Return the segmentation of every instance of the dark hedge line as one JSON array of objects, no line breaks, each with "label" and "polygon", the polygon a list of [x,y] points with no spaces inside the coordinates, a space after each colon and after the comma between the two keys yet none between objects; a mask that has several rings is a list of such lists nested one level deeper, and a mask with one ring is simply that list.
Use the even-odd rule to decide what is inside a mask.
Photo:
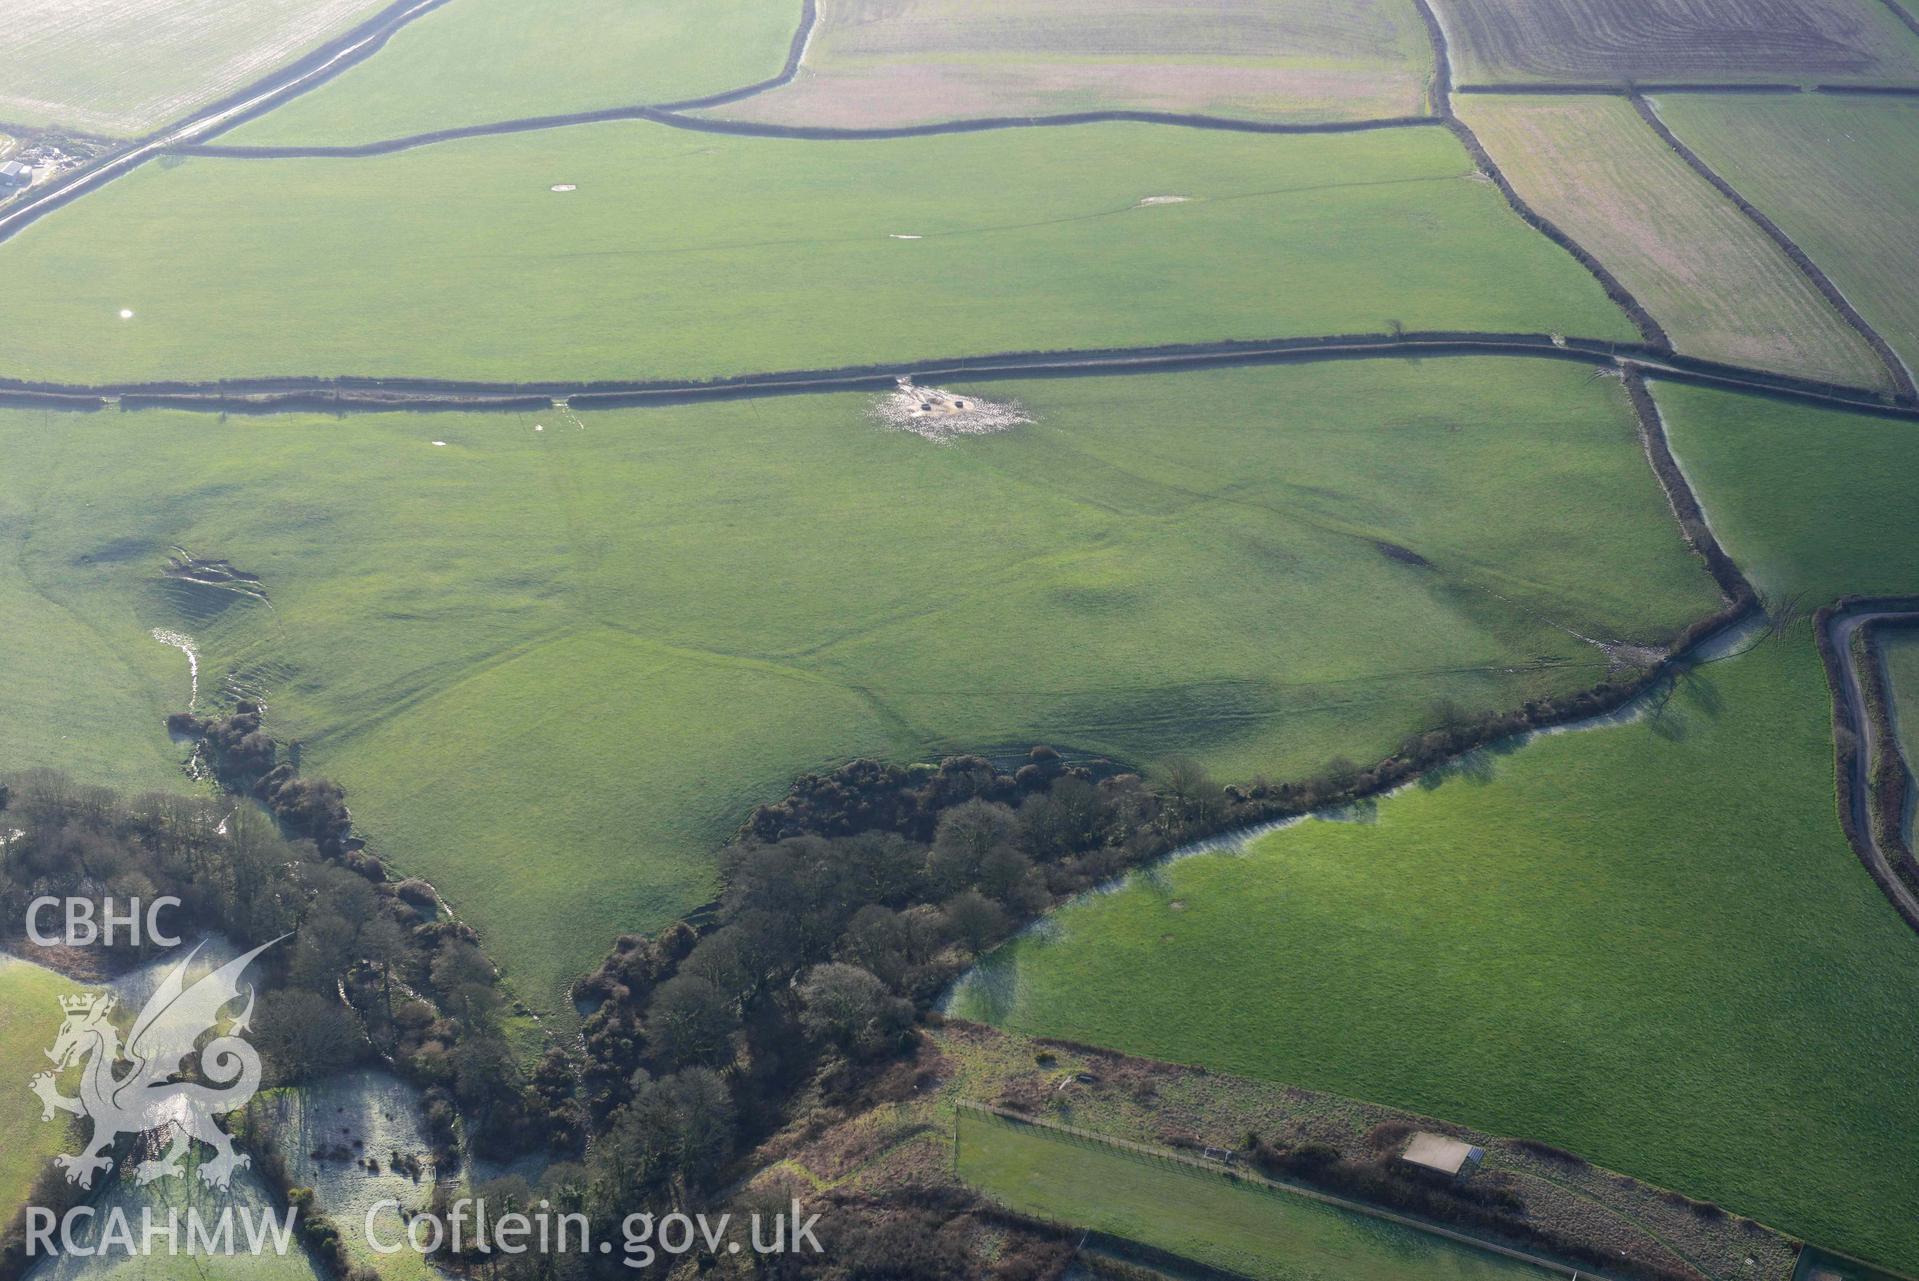
[{"label": "dark hedge line", "polygon": [[1510,206],[1521,219],[1566,251],[1599,282],[1609,298],[1624,311],[1654,352],[1663,355],[1673,352],[1673,343],[1663,327],[1616,276],[1569,234],[1530,206],[1516,190],[1467,124],[1456,117],[1449,117],[1446,123],[1469,153],[1478,167],[1493,181]]},{"label": "dark hedge line", "polygon": [[1919,403],[1919,388],[1884,338],[1871,326],[1817,264],[1774,222],[1713,169],[1666,125],[1642,93],[1634,93],[1631,100],[1638,114],[1673,151],[1771,238],[1857,333],[1868,342],[1891,377],[1897,390],[1895,399],[1904,404]]},{"label": "dark hedge line", "polygon": [[1676,93],[1777,95],[1803,93],[1802,85],[1788,83],[1662,82],[1645,83],[1627,80],[1589,82],[1560,82],[1548,84],[1499,83],[1475,83],[1459,85],[1457,92],[1492,95],[1627,96],[1634,94]]}]

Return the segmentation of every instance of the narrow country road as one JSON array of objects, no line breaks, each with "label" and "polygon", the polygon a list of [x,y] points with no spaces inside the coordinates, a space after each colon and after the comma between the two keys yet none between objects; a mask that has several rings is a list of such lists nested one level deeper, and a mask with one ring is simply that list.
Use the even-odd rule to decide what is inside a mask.
[{"label": "narrow country road", "polygon": [[310,66],[296,62],[291,68],[283,68],[250,86],[239,100],[225,99],[107,157],[93,167],[77,171],[69,180],[52,184],[0,215],[0,242],[5,240],[50,211],[120,176],[168,150],[210,136],[279,97],[297,93],[318,84],[379,47],[396,30],[447,0],[416,0],[370,27],[363,28]]}]

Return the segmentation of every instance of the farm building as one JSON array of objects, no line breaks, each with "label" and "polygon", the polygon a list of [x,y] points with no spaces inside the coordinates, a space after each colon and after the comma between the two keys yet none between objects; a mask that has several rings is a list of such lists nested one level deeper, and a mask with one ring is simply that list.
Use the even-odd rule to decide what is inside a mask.
[{"label": "farm building", "polygon": [[32,180],[32,169],[18,161],[0,162],[0,189],[9,189],[27,186]]},{"label": "farm building", "polygon": [[1422,1131],[1415,1134],[1401,1158],[1406,1162],[1452,1177],[1457,1177],[1477,1166],[1484,1156],[1484,1150],[1461,1141],[1429,1132]]}]

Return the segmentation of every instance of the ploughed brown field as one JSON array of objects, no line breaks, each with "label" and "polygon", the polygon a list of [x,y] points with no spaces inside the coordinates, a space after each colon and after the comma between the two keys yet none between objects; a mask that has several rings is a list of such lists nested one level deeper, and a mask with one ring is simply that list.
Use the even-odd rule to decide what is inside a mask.
[{"label": "ploughed brown field", "polygon": [[1181,0],[819,0],[819,18],[796,80],[787,87],[717,110],[724,118],[831,127],[909,126],[956,119],[1126,109],[1304,122],[1367,119],[1427,114],[1433,63],[1429,36],[1412,0],[1219,0],[1198,8]]},{"label": "ploughed brown field", "polygon": [[1622,82],[1630,80],[1807,81],[1919,84],[1919,39],[1882,0],[1436,0],[1461,82]]}]

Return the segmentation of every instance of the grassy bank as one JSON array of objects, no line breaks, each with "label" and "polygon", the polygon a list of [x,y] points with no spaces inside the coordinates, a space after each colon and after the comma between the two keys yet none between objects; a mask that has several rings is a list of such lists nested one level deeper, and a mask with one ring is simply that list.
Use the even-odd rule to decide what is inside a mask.
[{"label": "grassy bank", "polygon": [[[430,876],[534,999],[547,1004],[624,929],[658,927],[711,892],[711,853],[757,801],[778,797],[795,774],[868,752],[902,760],[1040,740],[1148,763],[1186,752],[1227,778],[1304,776],[1338,755],[1373,759],[1431,721],[1435,699],[1483,709],[1589,686],[1606,672],[1606,655],[1578,636],[1658,642],[1716,607],[1716,593],[1679,540],[1636,442],[1621,388],[1573,366],[1489,360],[1359,364],[989,385],[976,390],[1025,403],[1033,425],[944,447],[872,423],[866,396],[804,397],[604,414],[234,419],[167,413],[1,417],[0,507],[14,513],[8,574],[49,565],[17,626],[54,629],[28,674],[0,694],[20,760],[74,766],[134,749],[165,759],[161,714],[186,698],[184,659],[147,635],[162,624],[198,638],[205,696],[217,701],[232,674],[267,702],[269,730],[302,746],[302,767],[343,781],[357,822],[404,871]],[[257,575],[271,605],[163,577],[172,543]],[[99,700],[99,721],[73,725],[68,693]],[[67,632],[95,638],[97,651],[59,646]]]},{"label": "grassy bank", "polygon": [[9,1085],[0,1108],[0,1216],[9,1216],[26,1199],[33,1182],[53,1153],[76,1150],[69,1143],[69,1118],[60,1113],[52,1121],[42,1121],[42,1103],[26,1086],[31,1077],[50,1067],[42,1052],[53,1044],[64,1017],[57,1000],[78,990],[76,985],[58,974],[10,956],[0,955],[0,1071]]}]

